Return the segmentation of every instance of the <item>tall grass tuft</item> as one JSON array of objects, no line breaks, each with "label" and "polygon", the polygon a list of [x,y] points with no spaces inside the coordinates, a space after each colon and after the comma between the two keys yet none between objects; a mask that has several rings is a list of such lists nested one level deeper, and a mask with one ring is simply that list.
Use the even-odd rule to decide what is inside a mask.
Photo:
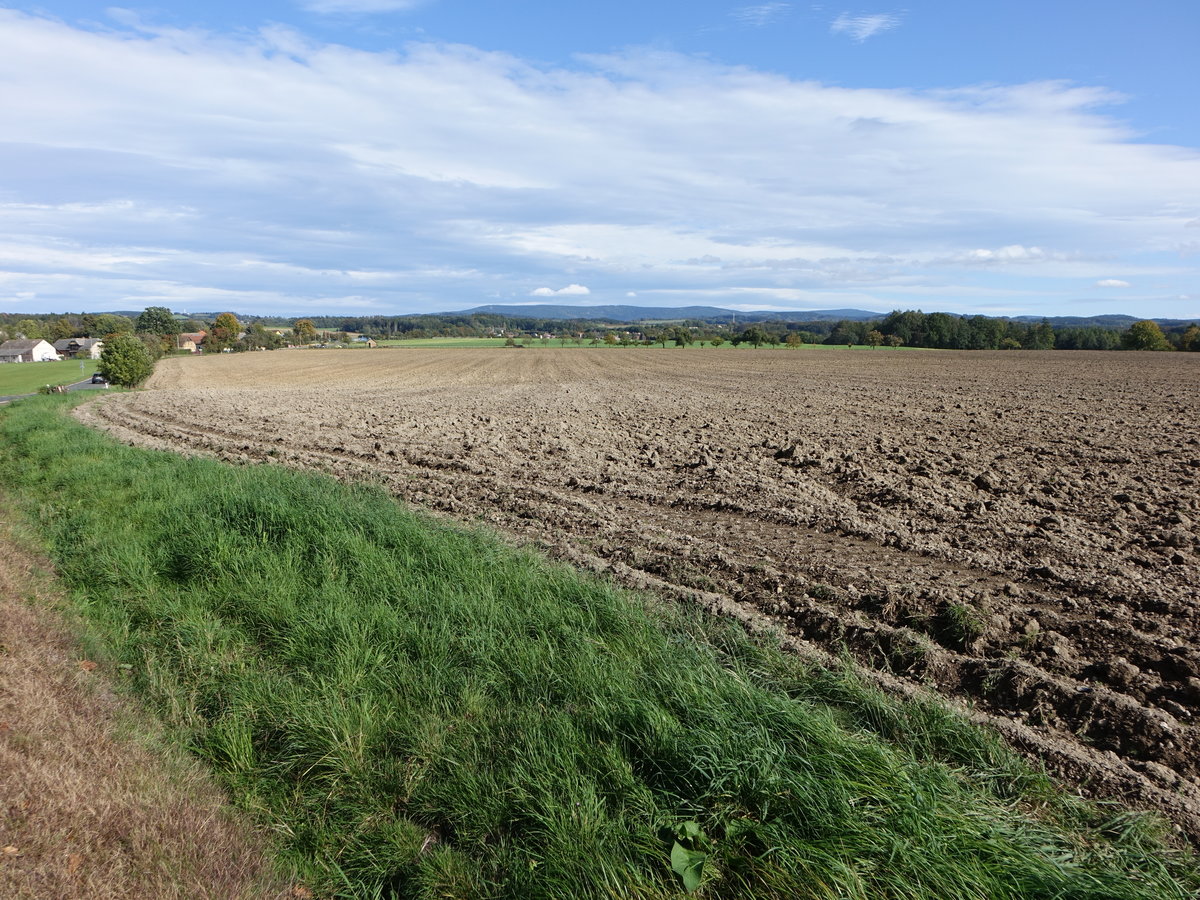
[{"label": "tall grass tuft", "polygon": [[693,886],[701,896],[750,898],[1190,898],[1200,890],[1195,860],[1166,846],[1152,819],[1122,818],[1065,796],[984,733],[932,702],[901,703],[880,695],[844,671],[819,670],[698,611],[629,594],[476,531],[451,528],[401,507],[382,492],[270,466],[238,467],[122,446],[65,418],[63,398],[37,398],[0,416],[0,480],[18,489],[113,663],[128,666],[135,689],[222,778],[233,798],[279,833],[284,851],[324,894],[348,897],[443,898],[677,897]]}]

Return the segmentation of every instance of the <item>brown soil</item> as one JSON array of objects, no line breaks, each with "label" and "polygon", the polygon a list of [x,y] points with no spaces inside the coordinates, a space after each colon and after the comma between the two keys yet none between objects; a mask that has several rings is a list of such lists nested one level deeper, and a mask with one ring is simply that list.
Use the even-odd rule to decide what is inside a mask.
[{"label": "brown soil", "polygon": [[1200,442],[1196,430],[1200,356],[1184,354],[837,351],[538,350],[478,351],[297,351],[166,361],[148,391],[109,397],[80,411],[81,417],[130,441],[243,461],[268,460],[384,482],[400,498],[465,520],[480,521],[629,583],[699,597],[731,615],[779,624],[798,646],[817,653],[848,649],[882,681],[902,690],[930,687],[960,702],[1084,791],[1160,809],[1194,839],[1200,839],[1200,591]]},{"label": "brown soil", "polygon": [[283,898],[303,895],[272,875],[265,843],[239,821],[200,770],[161,744],[152,749],[149,736],[157,733],[110,689],[117,674],[109,665],[85,657],[53,605],[59,603],[46,572],[49,565],[14,538],[6,523],[0,523],[0,862],[0,896],[14,900],[141,898]]}]

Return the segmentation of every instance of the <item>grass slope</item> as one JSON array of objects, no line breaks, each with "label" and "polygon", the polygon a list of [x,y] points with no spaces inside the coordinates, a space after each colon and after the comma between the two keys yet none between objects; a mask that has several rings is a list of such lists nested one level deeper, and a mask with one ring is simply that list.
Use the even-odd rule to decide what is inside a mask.
[{"label": "grass slope", "polygon": [[[31,550],[24,535],[16,534],[12,515],[0,520],[0,769],[0,846],[8,848],[0,857],[0,897],[10,900],[120,900],[127,897],[161,900],[282,900],[296,896],[285,878],[273,876],[264,841],[232,816],[221,792],[197,760],[185,756],[163,738],[162,728],[110,690],[118,673],[87,659],[60,611],[63,601],[47,573],[48,563]],[[14,499],[0,492],[0,508],[10,509]]]},{"label": "grass slope", "polygon": [[1146,820],[1066,800],[991,739],[932,704],[897,704],[840,673],[811,669],[721,621],[626,594],[482,534],[446,528],[398,506],[382,492],[267,466],[239,467],[120,446],[58,414],[72,399],[39,396],[0,413],[0,479],[19,490],[86,614],[139,691],[218,773],[239,803],[273,825],[296,862],[321,891],[348,897],[675,897],[698,880],[700,895],[740,898],[1186,898],[1200,890],[1192,858],[1167,850]]}]

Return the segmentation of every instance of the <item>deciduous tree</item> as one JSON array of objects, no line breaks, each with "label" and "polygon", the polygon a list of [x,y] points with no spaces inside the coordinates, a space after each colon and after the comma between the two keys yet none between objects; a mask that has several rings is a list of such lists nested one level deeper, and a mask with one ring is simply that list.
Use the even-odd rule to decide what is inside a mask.
[{"label": "deciduous tree", "polygon": [[89,337],[101,338],[111,334],[133,333],[136,324],[127,317],[115,314],[104,313],[95,316],[89,332]]},{"label": "deciduous tree", "polygon": [[671,330],[671,337],[674,341],[677,347],[685,348],[694,343],[694,339],[690,329],[682,326],[677,326]]},{"label": "deciduous tree", "polygon": [[1122,344],[1125,349],[1138,350],[1168,350],[1173,349],[1158,324],[1150,320],[1142,320],[1132,324],[1129,330],[1122,335]]},{"label": "deciduous tree", "polygon": [[301,345],[310,343],[316,339],[317,333],[314,323],[309,319],[300,319],[295,322],[292,330],[295,337]]},{"label": "deciduous tree", "polygon": [[750,326],[742,331],[740,335],[734,340],[735,344],[740,343],[750,343],[756,348],[760,347],[770,339],[764,330],[757,326]]},{"label": "deciduous tree", "polygon": [[217,316],[209,333],[205,339],[204,346],[207,352],[220,352],[232,347],[237,338],[241,328],[240,324],[234,314],[225,311]]},{"label": "deciduous tree", "polygon": [[1200,327],[1192,323],[1183,333],[1180,339],[1179,349],[1186,351],[1200,351]]},{"label": "deciduous tree", "polygon": [[144,383],[153,371],[154,363],[151,353],[140,338],[130,334],[119,334],[106,341],[99,360],[98,369],[110,383],[130,387],[136,387]]},{"label": "deciduous tree", "polygon": [[134,330],[139,333],[146,333],[162,335],[173,335],[181,332],[172,312],[166,307],[152,306],[145,309],[137,318]]}]

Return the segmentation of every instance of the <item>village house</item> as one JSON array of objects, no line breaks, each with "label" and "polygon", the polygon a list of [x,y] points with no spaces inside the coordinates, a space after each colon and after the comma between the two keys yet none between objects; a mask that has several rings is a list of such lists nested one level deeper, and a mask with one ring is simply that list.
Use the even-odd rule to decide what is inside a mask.
[{"label": "village house", "polygon": [[25,340],[9,340],[0,345],[0,363],[21,362],[56,361],[60,359],[59,355],[51,344],[43,340],[23,339]]},{"label": "village house", "polygon": [[103,341],[99,339],[87,338],[67,338],[55,342],[53,346],[55,350],[62,358],[73,358],[98,359],[103,349]]},{"label": "village house", "polygon": [[200,346],[206,336],[205,330],[193,333],[180,333],[176,338],[176,350],[185,350],[194,353],[199,352]]}]

